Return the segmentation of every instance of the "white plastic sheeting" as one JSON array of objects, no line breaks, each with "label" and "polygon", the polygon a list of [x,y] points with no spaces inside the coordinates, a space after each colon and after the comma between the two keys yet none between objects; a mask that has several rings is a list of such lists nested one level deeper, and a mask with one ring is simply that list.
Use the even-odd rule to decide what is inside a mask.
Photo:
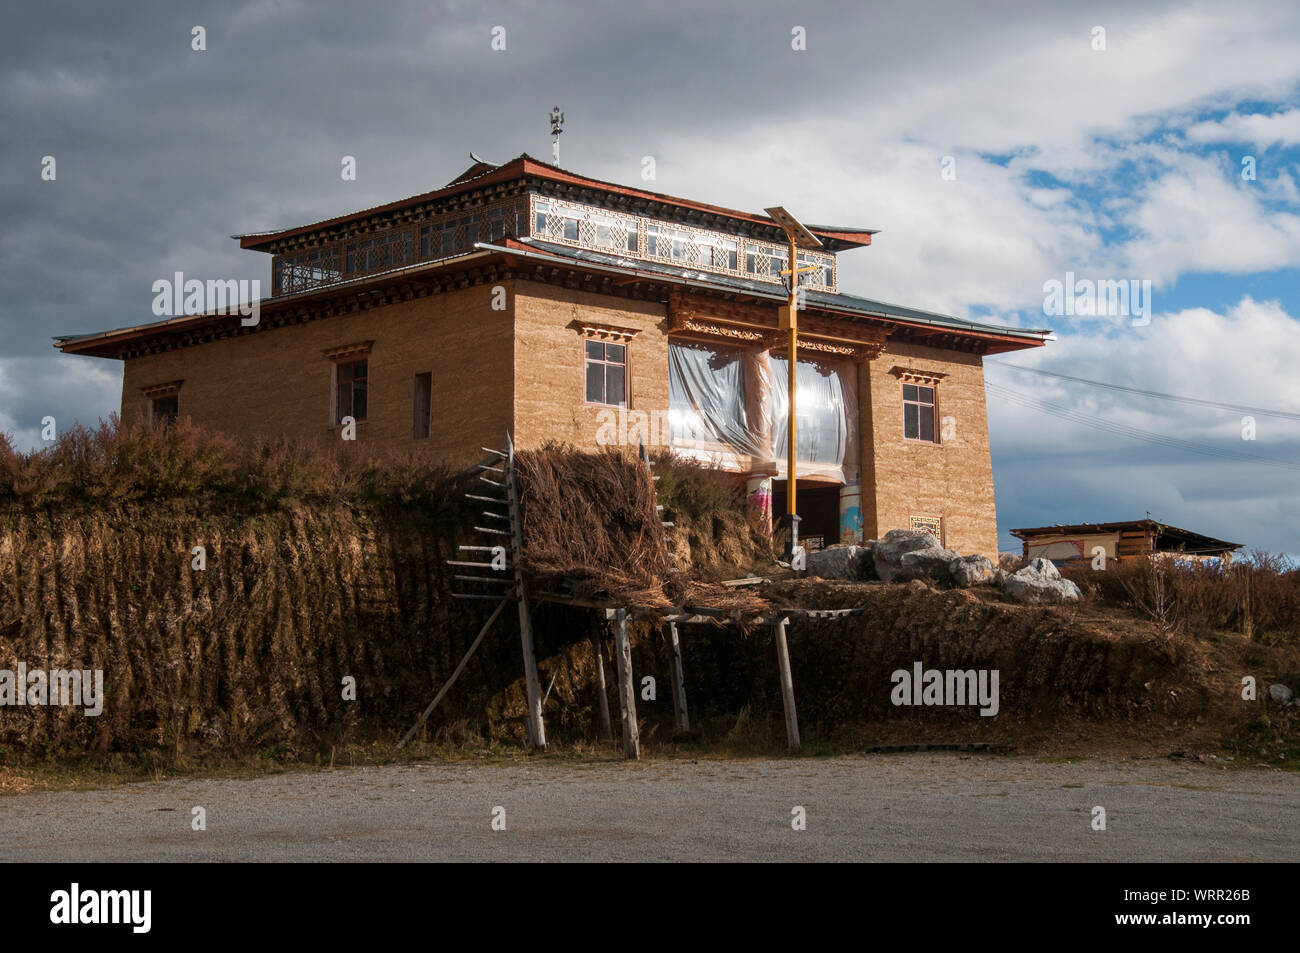
[{"label": "white plastic sheeting", "polygon": [[[673,340],[669,347],[670,416],[673,448],[680,454],[733,471],[774,473],[780,478],[786,477],[787,361],[760,348],[747,349]],[[818,477],[842,483],[858,480],[856,368],[850,361],[799,361],[797,365],[797,455],[800,477]]]},{"label": "white plastic sheeting", "polygon": [[[842,483],[859,480],[858,427],[858,411],[856,395],[856,367],[849,361],[813,362],[799,359],[796,366],[796,457],[799,475],[831,477]],[[777,476],[783,479],[787,476],[788,360],[773,354],[770,358],[774,445],[778,448]]]}]

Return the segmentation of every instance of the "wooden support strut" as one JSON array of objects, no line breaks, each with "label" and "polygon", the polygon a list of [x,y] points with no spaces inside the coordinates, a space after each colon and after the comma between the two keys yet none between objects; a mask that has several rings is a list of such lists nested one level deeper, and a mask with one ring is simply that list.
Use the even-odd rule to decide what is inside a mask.
[{"label": "wooden support strut", "polygon": [[617,675],[619,680],[619,694],[622,722],[622,729],[625,757],[629,759],[639,759],[639,732],[637,722],[636,704],[631,659],[630,644],[627,631],[628,611],[624,608],[614,609]]},{"label": "wooden support strut", "polygon": [[782,616],[773,626],[777,655],[787,733],[788,748],[791,753],[798,753],[800,749],[800,742],[791,673],[790,659],[786,635],[788,624],[788,618]]},{"label": "wooden support strut", "polygon": [[604,644],[605,623],[598,617],[593,614],[590,638],[593,649],[601,724],[601,738],[606,741],[612,741],[612,731],[605,673]]},{"label": "wooden support strut", "polygon": [[684,683],[684,672],[678,627],[676,622],[669,622],[669,635],[673,659],[672,676],[672,688],[674,711],[678,729],[683,732],[690,732],[690,727]]},{"label": "wooden support strut", "polygon": [[413,736],[426,722],[432,713],[462,673],[469,660],[473,655],[509,600],[498,597],[498,604],[470,646],[454,671],[414,724],[399,741],[397,748],[402,749]]},{"label": "wooden support strut", "polygon": [[547,747],[541,705],[541,697],[531,621],[522,564],[523,543],[518,488],[513,441],[507,432],[507,448],[505,484],[511,520],[514,554],[515,598],[518,603],[522,652],[524,668],[527,706],[526,723],[529,743],[536,748],[543,749]]}]

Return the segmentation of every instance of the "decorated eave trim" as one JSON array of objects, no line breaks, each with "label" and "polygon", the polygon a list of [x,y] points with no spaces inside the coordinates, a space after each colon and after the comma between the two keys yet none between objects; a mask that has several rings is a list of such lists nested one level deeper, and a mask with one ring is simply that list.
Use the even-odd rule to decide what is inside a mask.
[{"label": "decorated eave trim", "polygon": [[[523,182],[540,180],[561,188],[588,190],[641,204],[663,205],[683,212],[774,229],[773,223],[766,216],[640,189],[579,175],[522,154],[514,159],[467,179],[457,179],[438,189],[328,219],[293,227],[232,236],[245,248],[272,251],[272,245],[296,247],[303,239],[354,223],[366,222],[373,226],[390,218],[407,219],[441,200],[456,200],[464,193],[487,188],[511,187]],[[812,232],[849,247],[869,245],[875,229],[815,226]]]},{"label": "decorated eave trim", "polygon": [[343,346],[324,350],[323,353],[327,359],[336,362],[362,358],[369,355],[374,342],[370,341],[358,342]]},{"label": "decorated eave trim", "polygon": [[177,395],[185,380],[181,379],[159,384],[151,385],[140,388],[142,395],[147,399],[154,399]]},{"label": "decorated eave trim", "polygon": [[933,387],[938,385],[943,379],[949,376],[947,373],[923,370],[915,368],[895,366],[890,371],[904,383]]},{"label": "decorated eave trim", "polygon": [[583,337],[613,343],[628,343],[640,333],[640,329],[628,328],[585,321],[579,321],[578,327]]},{"label": "decorated eave trim", "polygon": [[[671,336],[719,339],[767,348],[783,348],[787,346],[786,334],[779,329],[776,309],[760,302],[744,303],[675,289],[670,293],[668,305],[668,329]],[[882,329],[866,327],[840,318],[806,315],[801,318],[797,345],[800,350],[823,358],[830,357],[867,361],[877,359],[886,346],[886,332]]]}]

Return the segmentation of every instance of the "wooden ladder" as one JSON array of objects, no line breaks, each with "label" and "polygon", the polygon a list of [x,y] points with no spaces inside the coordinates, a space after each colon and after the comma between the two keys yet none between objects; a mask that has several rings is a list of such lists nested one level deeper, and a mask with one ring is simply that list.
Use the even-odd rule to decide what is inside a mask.
[{"label": "wooden ladder", "polygon": [[[489,485],[488,495],[466,492],[466,499],[487,505],[481,512],[484,525],[474,525],[473,531],[485,535],[485,545],[457,545],[458,552],[489,555],[477,559],[445,561],[447,565],[459,571],[450,577],[456,582],[470,584],[469,591],[451,592],[453,598],[467,600],[488,600],[498,604],[451,676],[398,746],[402,748],[425,722],[456,680],[507,602],[514,601],[518,606],[527,700],[526,729],[530,747],[546,749],[546,743],[532,626],[522,560],[523,542],[522,521],[513,441],[507,431],[505,450],[481,448],[488,456],[469,469],[480,481]],[[480,591],[478,586],[505,587],[496,591]]]}]

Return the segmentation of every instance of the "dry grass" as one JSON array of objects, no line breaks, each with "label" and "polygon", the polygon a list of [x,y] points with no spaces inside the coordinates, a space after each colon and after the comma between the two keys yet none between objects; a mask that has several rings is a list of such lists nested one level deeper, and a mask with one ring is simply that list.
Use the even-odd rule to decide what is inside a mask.
[{"label": "dry grass", "polygon": [[[462,499],[470,481],[420,454],[363,455],[357,448],[318,448],[282,441],[238,442],[188,426],[123,428],[110,421],[93,430],[72,428],[51,448],[24,455],[0,441],[0,667],[104,669],[105,714],[93,719],[72,708],[27,708],[0,712],[0,765],[30,765],[86,756],[104,760],[146,754],[162,766],[200,763],[211,754],[311,762],[359,744],[384,743],[404,731],[459,660],[492,606],[450,599],[457,544],[483,542],[471,530],[478,507]],[[667,606],[672,595],[703,592],[681,574],[668,574],[648,478],[635,460],[550,450],[521,456],[527,552],[539,586],[575,575],[595,592]],[[428,729],[427,738],[444,750],[512,743],[522,738],[522,716],[505,703],[519,683],[518,645],[504,626],[480,650]],[[538,629],[544,673],[560,653],[586,650],[566,624],[551,632],[543,612]],[[570,725],[573,739],[590,736],[590,712]],[[357,678],[357,702],[342,700],[343,677]],[[193,547],[206,548],[207,569],[192,569]]]},{"label": "dry grass", "polygon": [[[736,618],[765,611],[770,605],[753,591],[735,590],[698,577],[690,568],[674,573],[651,474],[632,452],[611,449],[591,454],[552,444],[542,450],[517,454],[525,544],[525,567],[536,586],[587,600],[666,609],[688,605],[704,605],[730,611]],[[745,505],[722,476],[683,464],[670,465],[662,458],[654,467],[673,494],[667,497],[675,508],[689,509],[698,520],[713,519]],[[725,506],[732,510],[709,510],[709,506]]]},{"label": "dry grass", "polygon": [[8,438],[0,434],[0,514],[45,509],[66,512],[125,504],[180,500],[241,512],[273,509],[285,501],[296,500],[318,503],[375,502],[418,506],[453,519],[464,509],[456,484],[458,476],[429,451],[377,452],[340,441],[321,445],[282,439],[238,440],[222,434],[201,430],[184,419],[169,427],[140,424],[126,428],[115,415],[92,430],[77,424],[62,433],[53,446],[29,453],[16,452]]},{"label": "dry grass", "polygon": [[643,604],[668,604],[662,588],[671,568],[649,472],[632,455],[612,449],[594,453],[580,453],[566,447],[552,445],[540,451],[517,453],[527,572],[538,585],[567,590],[578,597],[596,599],[618,598]]},{"label": "dry grass", "polygon": [[1086,563],[1066,568],[1062,573],[1073,580],[1098,604],[1131,609],[1156,624],[1162,631],[1203,637],[1218,632],[1230,632],[1265,641],[1300,641],[1300,572],[1283,557],[1256,551],[1226,566],[1179,563],[1173,560],[1128,559],[1108,565],[1106,571],[1092,571]]}]

